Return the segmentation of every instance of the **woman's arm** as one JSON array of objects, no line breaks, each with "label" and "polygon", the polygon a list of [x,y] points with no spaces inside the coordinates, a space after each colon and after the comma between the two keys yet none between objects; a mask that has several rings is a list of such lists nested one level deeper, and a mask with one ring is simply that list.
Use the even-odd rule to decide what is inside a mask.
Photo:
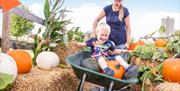
[{"label": "woman's arm", "polygon": [[97,31],[96,30],[97,25],[100,20],[104,17],[105,17],[105,13],[104,10],[100,12],[100,13],[94,21],[93,24],[92,32],[91,33],[91,37],[95,37]]},{"label": "woman's arm", "polygon": [[125,45],[128,49],[129,48],[129,44],[131,39],[131,32],[130,21],[130,17],[128,15],[125,19],[125,25],[126,29],[127,41]]},{"label": "woman's arm", "polygon": [[121,49],[115,49],[115,50],[111,52],[114,54],[119,54],[123,53],[132,52],[131,50]]}]

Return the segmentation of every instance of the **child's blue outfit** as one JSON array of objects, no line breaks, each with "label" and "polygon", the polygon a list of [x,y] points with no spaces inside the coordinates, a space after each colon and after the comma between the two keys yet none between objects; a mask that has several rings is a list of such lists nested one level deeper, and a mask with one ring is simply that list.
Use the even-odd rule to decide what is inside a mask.
[{"label": "child's blue outfit", "polygon": [[91,57],[95,58],[97,60],[102,56],[108,59],[109,60],[115,60],[115,55],[113,55],[109,52],[111,51],[114,51],[115,50],[115,46],[113,42],[109,40],[108,40],[104,43],[100,45],[96,45],[96,47],[94,44],[97,40],[97,38],[90,38],[90,39],[86,41],[86,45],[89,47],[91,47],[91,51],[92,53]]},{"label": "child's blue outfit", "polygon": [[[110,51],[114,51],[115,50],[115,46],[113,42],[109,40],[108,40],[104,43],[100,45],[94,45],[97,40],[97,38],[90,38],[90,39],[86,41],[86,45],[89,47],[91,47],[92,54],[91,57],[97,59],[95,60],[99,60],[99,58],[103,56],[104,57],[108,60],[115,60],[115,56],[117,55],[112,55],[111,56]],[[103,69],[104,73],[111,76],[114,76],[114,71],[107,67]]]}]

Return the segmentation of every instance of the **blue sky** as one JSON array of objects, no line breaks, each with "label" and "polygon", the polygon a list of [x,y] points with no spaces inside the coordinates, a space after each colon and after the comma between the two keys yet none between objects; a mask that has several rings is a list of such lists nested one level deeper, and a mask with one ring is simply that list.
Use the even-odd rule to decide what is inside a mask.
[{"label": "blue sky", "polygon": [[[143,36],[156,30],[160,27],[161,23],[161,18],[165,18],[168,16],[175,19],[175,24],[174,29],[180,29],[180,0],[123,0],[123,5],[129,9],[130,14],[131,26],[132,32],[132,36],[136,38]],[[91,31],[93,21],[102,9],[105,6],[109,4],[113,3],[113,0],[65,0],[64,7],[66,7],[70,10],[74,12],[70,13],[68,13],[68,18],[71,18],[73,23],[74,24],[68,27],[78,26],[82,29],[80,30],[85,32],[90,31]],[[32,12],[33,13],[41,17],[45,17],[43,15],[43,9],[44,1],[46,0],[20,0],[21,3],[25,5],[28,5],[30,9]],[[39,26],[38,24],[34,30],[36,33],[36,28],[38,28]],[[0,14],[0,17],[2,17],[2,14]],[[100,21],[103,22],[104,22],[104,20]],[[0,30],[1,31],[2,27]]]}]

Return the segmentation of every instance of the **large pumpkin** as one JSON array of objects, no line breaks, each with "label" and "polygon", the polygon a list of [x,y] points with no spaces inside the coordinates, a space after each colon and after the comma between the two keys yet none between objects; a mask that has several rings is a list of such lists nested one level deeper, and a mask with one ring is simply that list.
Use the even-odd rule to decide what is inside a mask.
[{"label": "large pumpkin", "polygon": [[155,40],[155,45],[158,47],[165,47],[167,43],[167,40],[162,38],[159,38]]},{"label": "large pumpkin", "polygon": [[13,76],[13,80],[11,81],[14,81],[17,76],[17,66],[15,60],[10,56],[6,54],[2,53],[0,53],[0,73],[5,74],[12,75]]},{"label": "large pumpkin", "polygon": [[52,68],[54,68],[58,66],[59,62],[59,58],[57,54],[53,52],[45,51],[43,52],[42,52],[39,54],[38,55],[36,59],[37,66],[42,69],[47,70],[52,70]]},{"label": "large pumpkin", "polygon": [[32,59],[30,55],[27,51],[20,49],[15,49],[17,50],[12,50],[7,53],[9,55],[15,60],[17,65],[18,70],[18,74],[19,72],[20,74],[23,73],[27,73],[31,70],[32,66]]},{"label": "large pumpkin", "polygon": [[165,80],[172,82],[176,82],[180,83],[180,59],[178,58],[174,58],[176,59],[166,59],[163,64],[162,73]]},{"label": "large pumpkin", "polygon": [[115,61],[107,61],[108,67],[114,71],[115,73],[114,72],[114,77],[117,78],[121,79],[123,76],[125,72],[125,71],[124,67],[119,64],[119,62]]},{"label": "large pumpkin", "polygon": [[137,42],[131,43],[129,46],[128,50],[134,50],[137,46],[144,45],[144,42],[140,40]]}]

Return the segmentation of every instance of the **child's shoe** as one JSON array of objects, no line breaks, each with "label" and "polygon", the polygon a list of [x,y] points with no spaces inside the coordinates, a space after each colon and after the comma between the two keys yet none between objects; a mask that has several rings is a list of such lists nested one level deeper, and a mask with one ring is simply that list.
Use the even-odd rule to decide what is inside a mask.
[{"label": "child's shoe", "polygon": [[138,71],[137,73],[138,67],[137,65],[132,65],[127,68],[125,73],[123,79],[127,79],[135,77],[135,78],[138,77]]},{"label": "child's shoe", "polygon": [[109,75],[110,76],[114,76],[114,71],[111,69],[107,67],[105,68],[103,69],[105,70],[103,70],[105,74]]}]

